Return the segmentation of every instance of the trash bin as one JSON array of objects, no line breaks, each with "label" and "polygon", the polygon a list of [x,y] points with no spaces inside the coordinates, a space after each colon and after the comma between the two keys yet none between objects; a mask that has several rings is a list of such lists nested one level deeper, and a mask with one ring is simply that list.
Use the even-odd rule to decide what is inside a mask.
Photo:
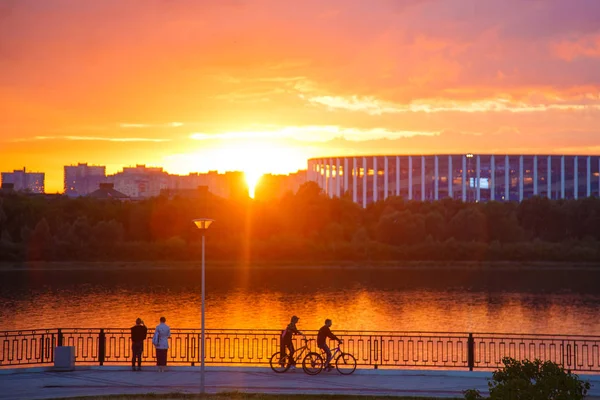
[{"label": "trash bin", "polygon": [[75,367],[75,346],[60,346],[55,348],[54,357],[54,370],[59,371],[73,371]]}]

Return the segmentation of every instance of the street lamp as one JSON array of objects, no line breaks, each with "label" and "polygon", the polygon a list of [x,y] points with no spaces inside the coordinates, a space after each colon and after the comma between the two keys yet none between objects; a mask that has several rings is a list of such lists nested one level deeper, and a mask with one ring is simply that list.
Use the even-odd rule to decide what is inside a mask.
[{"label": "street lamp", "polygon": [[196,226],[196,227],[202,231],[202,252],[201,287],[201,377],[200,390],[201,394],[205,394],[205,232],[214,221],[213,219],[201,218],[192,220]]}]

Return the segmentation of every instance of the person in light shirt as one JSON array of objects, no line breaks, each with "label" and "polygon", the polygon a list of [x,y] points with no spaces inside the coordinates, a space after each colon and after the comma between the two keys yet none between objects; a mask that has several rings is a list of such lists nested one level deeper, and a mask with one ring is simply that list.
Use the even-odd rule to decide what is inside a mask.
[{"label": "person in light shirt", "polygon": [[156,349],[156,355],[158,370],[160,372],[164,372],[167,364],[167,352],[169,347],[170,327],[166,323],[166,319],[164,316],[160,318],[160,324],[156,327],[152,341]]}]

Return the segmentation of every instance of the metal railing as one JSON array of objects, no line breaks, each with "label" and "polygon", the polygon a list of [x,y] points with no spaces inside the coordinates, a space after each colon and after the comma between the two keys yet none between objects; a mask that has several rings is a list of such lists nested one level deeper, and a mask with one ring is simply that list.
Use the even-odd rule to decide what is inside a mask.
[{"label": "metal railing", "polygon": [[[344,338],[343,350],[354,355],[359,366],[397,368],[486,370],[495,369],[502,365],[502,358],[507,356],[517,359],[539,359],[553,361],[572,371],[583,372],[600,372],[600,337],[579,336],[474,333],[394,332],[372,332],[336,331],[337,336]],[[50,364],[54,363],[54,349],[58,346],[74,346],[77,365],[123,365],[131,362],[130,330],[121,328],[64,328],[52,329],[9,331],[0,332],[0,367],[28,366]],[[206,331],[206,363],[210,365],[267,365],[272,354],[279,351],[280,330],[253,330],[211,329]],[[169,341],[168,362],[174,365],[197,365],[200,361],[200,329],[172,329]],[[151,343],[152,333],[150,331],[144,346],[143,361],[147,363],[155,361],[155,350]],[[304,331],[310,337],[316,337],[316,331]],[[296,337],[296,349],[301,344]],[[313,350],[317,350],[312,342]]]}]

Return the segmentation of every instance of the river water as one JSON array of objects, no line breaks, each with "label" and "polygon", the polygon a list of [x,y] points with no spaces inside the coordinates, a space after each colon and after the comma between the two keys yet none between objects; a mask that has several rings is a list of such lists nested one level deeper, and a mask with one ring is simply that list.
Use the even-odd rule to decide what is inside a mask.
[{"label": "river water", "polygon": [[[467,332],[600,335],[600,271],[515,271],[487,272],[474,270],[336,269],[323,270],[315,268],[249,268],[245,269],[211,269],[207,270],[206,299],[206,328],[257,329],[282,329],[293,315],[300,316],[299,329],[318,330],[326,317],[333,320],[332,330]],[[57,271],[37,270],[0,272],[0,330],[12,330],[42,328],[75,328],[130,327],[139,316],[153,327],[164,314],[170,327],[194,328],[200,325],[200,273],[193,270],[158,270],[140,271],[128,270],[91,270]]]}]

